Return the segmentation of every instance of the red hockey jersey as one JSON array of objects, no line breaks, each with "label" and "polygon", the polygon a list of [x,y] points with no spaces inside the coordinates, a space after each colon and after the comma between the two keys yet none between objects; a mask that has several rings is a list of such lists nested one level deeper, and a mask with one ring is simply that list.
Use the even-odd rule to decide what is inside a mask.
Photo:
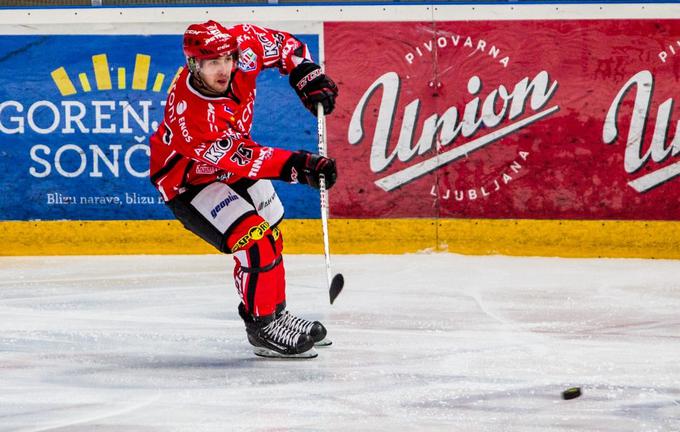
[{"label": "red hockey jersey", "polygon": [[229,89],[225,97],[211,97],[200,94],[189,83],[190,75],[186,66],[177,79],[166,101],[164,120],[150,139],[150,166],[151,180],[166,201],[185,191],[188,186],[210,183],[216,181],[232,183],[242,178],[258,179],[265,178],[278,178],[285,163],[292,153],[287,150],[261,146],[250,139],[257,75],[265,68],[277,67],[285,75],[305,59],[311,60],[307,47],[288,33],[243,24],[230,28],[229,32],[237,38],[239,57],[237,68],[232,77]]}]

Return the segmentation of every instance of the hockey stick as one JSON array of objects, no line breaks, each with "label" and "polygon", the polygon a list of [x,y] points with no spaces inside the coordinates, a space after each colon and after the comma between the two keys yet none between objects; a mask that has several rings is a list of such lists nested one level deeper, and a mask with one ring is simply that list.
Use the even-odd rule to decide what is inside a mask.
[{"label": "hockey stick", "polygon": [[[343,274],[339,273],[332,277],[330,258],[330,254],[328,228],[328,193],[326,189],[325,180],[323,174],[320,178],[320,195],[321,211],[322,227],[324,243],[324,250],[328,287],[329,291],[330,303],[332,304],[344,287],[344,279]],[[325,119],[324,112],[322,104],[317,104],[317,118],[318,146],[320,155],[326,157],[327,153],[326,148]]]}]

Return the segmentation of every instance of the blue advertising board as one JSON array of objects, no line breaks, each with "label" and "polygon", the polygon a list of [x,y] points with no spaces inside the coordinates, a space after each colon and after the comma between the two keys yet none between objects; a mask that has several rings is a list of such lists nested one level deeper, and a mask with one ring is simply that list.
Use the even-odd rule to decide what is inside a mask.
[{"label": "blue advertising board", "polygon": [[[180,35],[44,35],[6,36],[0,38],[0,146],[0,191],[0,220],[127,220],[174,219],[149,181],[149,154],[148,139],[162,119],[168,91],[184,62]],[[258,79],[258,97],[254,107],[253,139],[264,145],[314,151],[316,147],[316,120],[302,105],[288,83],[288,78],[274,69],[263,72]],[[275,182],[289,218],[319,218],[318,193],[307,187]],[[297,35],[309,48],[318,59],[318,35]]]}]

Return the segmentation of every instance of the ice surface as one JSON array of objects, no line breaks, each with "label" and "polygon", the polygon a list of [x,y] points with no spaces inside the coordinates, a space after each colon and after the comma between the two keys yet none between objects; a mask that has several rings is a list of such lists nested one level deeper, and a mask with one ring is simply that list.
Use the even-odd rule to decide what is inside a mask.
[{"label": "ice surface", "polygon": [[[328,303],[323,256],[287,256],[288,304],[292,313],[325,321],[335,345],[319,351],[318,359],[303,361],[266,360],[253,356],[235,307],[238,301],[231,279],[232,262],[228,256],[0,257],[0,431],[160,432],[173,431],[558,431],[680,431],[680,261],[651,260],[596,260],[460,256],[451,254],[415,254],[396,256],[334,256],[334,270],[344,273],[347,285],[332,307]],[[559,398],[562,389],[581,385],[584,396],[567,402]]]}]

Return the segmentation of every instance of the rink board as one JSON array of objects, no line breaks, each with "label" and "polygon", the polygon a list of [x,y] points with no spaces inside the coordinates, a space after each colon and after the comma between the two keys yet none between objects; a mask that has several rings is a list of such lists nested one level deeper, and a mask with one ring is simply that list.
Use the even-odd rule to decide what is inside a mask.
[{"label": "rink board", "polygon": [[[0,122],[2,158],[8,168],[0,179],[0,189],[23,191],[7,194],[0,202],[0,220],[167,220],[174,218],[149,180],[149,137],[162,121],[166,99],[184,60],[181,50],[181,35],[49,35],[4,35],[0,48],[0,57],[12,57],[12,66],[0,69],[0,102]],[[297,100],[286,78],[270,68],[258,77],[258,100],[253,109],[253,117],[268,120],[257,122],[252,135],[258,143],[275,143],[280,148],[316,150],[316,121]],[[317,195],[310,189],[281,184],[278,193],[294,217],[311,218],[318,214],[307,203]],[[319,45],[318,35],[298,35],[317,58]],[[296,103],[282,109],[266,100],[289,100]]]},{"label": "rink board", "polygon": [[[474,254],[677,257],[680,243],[680,140],[675,141],[674,89],[678,88],[676,48],[680,51],[680,5],[670,4],[511,5],[454,5],[99,8],[27,9],[1,10],[2,53],[14,59],[0,74],[1,160],[5,169],[0,188],[7,192],[0,201],[0,238],[6,246],[0,254],[206,253],[211,251],[179,227],[147,180],[148,137],[162,117],[164,99],[182,60],[178,42],[187,24],[210,18],[227,23],[248,22],[288,31],[302,38],[342,88],[336,111],[328,120],[328,148],[340,167],[339,181],[331,193],[331,249],[338,253],[394,253],[435,250]],[[267,71],[259,81],[254,138],[264,144],[315,150],[315,124],[277,71]],[[285,224],[287,252],[321,252],[317,192],[291,184],[277,187],[287,211]]]},{"label": "rink board", "polygon": [[[522,256],[602,257],[627,257],[680,259],[680,233],[677,222],[513,220],[463,219],[399,219],[385,220],[331,219],[329,223],[331,252],[337,254],[375,253],[392,254],[423,252],[447,252],[475,255],[496,254]],[[42,221],[38,222],[0,222],[0,235],[6,242],[0,255],[93,255],[116,254],[198,254],[218,253],[175,221]],[[284,253],[324,253],[320,219],[288,219],[281,222],[285,242]]]},{"label": "rink board", "polygon": [[[674,104],[680,82],[675,47],[680,55],[680,20],[592,20],[513,20],[481,22],[468,21],[371,23],[325,23],[325,49],[327,69],[340,77],[349,77],[356,68],[367,72],[343,81],[343,92],[329,126],[329,139],[340,167],[353,167],[348,175],[340,175],[334,190],[332,216],[355,218],[387,218],[404,217],[597,220],[680,220],[680,136],[677,132],[678,111]],[[352,49],[370,37],[372,42],[363,49],[359,60]]]}]

